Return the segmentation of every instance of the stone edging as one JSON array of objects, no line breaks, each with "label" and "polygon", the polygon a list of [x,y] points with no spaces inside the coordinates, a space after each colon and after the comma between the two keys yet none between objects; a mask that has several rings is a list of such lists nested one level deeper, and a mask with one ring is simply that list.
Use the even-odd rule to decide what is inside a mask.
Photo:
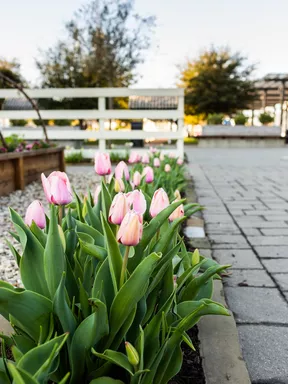
[{"label": "stone edging", "polygon": [[[242,356],[241,348],[239,342],[238,333],[235,320],[232,311],[230,317],[222,316],[204,316],[198,324],[200,347],[200,351],[206,384],[251,384],[251,382],[245,362]],[[204,222],[199,213],[198,217],[194,217],[187,220],[187,226],[185,229],[185,234],[190,240],[192,246],[200,249],[203,256],[212,258],[212,253],[209,241],[206,237],[199,238],[195,238],[194,234],[201,233],[200,226],[205,237],[204,226]],[[223,284],[221,280],[215,280],[213,299],[228,308],[225,300]],[[197,199],[194,190],[192,182],[190,182],[186,191],[186,197],[189,202],[195,202]]]}]

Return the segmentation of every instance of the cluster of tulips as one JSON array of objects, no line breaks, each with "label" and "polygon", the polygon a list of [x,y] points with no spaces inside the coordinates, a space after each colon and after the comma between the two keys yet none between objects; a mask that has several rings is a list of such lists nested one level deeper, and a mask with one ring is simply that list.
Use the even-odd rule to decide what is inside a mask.
[{"label": "cluster of tulips", "polygon": [[[164,156],[153,149],[142,157],[134,152],[129,157],[130,169],[123,161],[117,165],[113,176],[109,153],[97,153],[95,157],[95,172],[103,178],[93,193],[80,196],[72,189],[67,175],[62,172],[53,172],[47,177],[42,174],[43,189],[50,206],[50,216],[46,215],[41,202],[37,200],[29,204],[24,221],[13,209],[9,209],[16,230],[10,234],[23,246],[21,255],[7,239],[9,246],[19,266],[23,288],[15,287],[5,282],[0,282],[0,313],[9,320],[16,333],[10,336],[2,335],[2,357],[0,361],[0,381],[5,383],[33,384],[37,383],[146,384],[166,384],[180,370],[182,362],[181,342],[195,349],[187,332],[204,314],[229,315],[227,309],[212,300],[213,283],[228,266],[220,266],[214,261],[201,256],[197,250],[189,252],[179,232],[181,223],[189,216],[201,208],[198,204],[187,203],[181,197],[185,182],[183,160],[172,156]],[[12,350],[13,361],[6,356],[6,347]]]}]

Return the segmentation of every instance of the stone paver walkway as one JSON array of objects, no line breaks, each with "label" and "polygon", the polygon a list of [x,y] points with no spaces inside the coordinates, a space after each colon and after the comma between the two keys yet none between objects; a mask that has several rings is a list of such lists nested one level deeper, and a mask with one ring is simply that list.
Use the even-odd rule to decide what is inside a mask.
[{"label": "stone paver walkway", "polygon": [[280,384],[288,383],[288,149],[204,149],[196,148],[187,150],[190,163],[190,171],[194,178],[199,203],[205,206],[204,216],[206,233],[211,243],[213,257],[221,264],[232,264],[231,275],[224,282],[226,299],[235,316],[244,357],[253,384]]}]

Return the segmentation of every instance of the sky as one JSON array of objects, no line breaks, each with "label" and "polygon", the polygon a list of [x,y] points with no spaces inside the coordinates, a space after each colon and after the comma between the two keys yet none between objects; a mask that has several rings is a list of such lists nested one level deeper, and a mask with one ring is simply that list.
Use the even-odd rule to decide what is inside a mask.
[{"label": "sky", "polygon": [[[145,63],[139,66],[138,71],[140,76],[136,86],[145,88],[152,87],[172,87],[176,85],[179,72],[177,66],[182,64],[189,58],[195,58],[201,50],[212,45],[219,46],[229,46],[234,51],[239,51],[249,58],[249,63],[257,63],[256,78],[272,72],[288,72],[288,52],[286,40],[287,30],[288,0],[135,0],[135,10],[143,16],[156,15],[157,23],[152,39],[152,45],[145,55]],[[58,39],[64,36],[64,22],[70,19],[76,9],[82,4],[84,0],[0,0],[0,57],[7,59],[17,58],[21,64],[21,72],[32,84],[36,84],[39,74],[34,64],[40,48],[45,49],[55,44]]]}]

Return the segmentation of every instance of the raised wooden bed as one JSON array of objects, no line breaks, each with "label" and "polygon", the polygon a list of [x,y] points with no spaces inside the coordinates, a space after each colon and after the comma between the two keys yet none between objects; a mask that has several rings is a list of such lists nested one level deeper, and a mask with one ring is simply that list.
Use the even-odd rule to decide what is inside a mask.
[{"label": "raised wooden bed", "polygon": [[42,172],[46,174],[56,170],[65,171],[64,147],[59,147],[55,148],[51,148],[35,150],[30,152],[10,153],[0,154],[0,196],[8,194],[13,191],[20,189],[23,190],[27,184],[31,183],[32,181],[39,180]]}]

